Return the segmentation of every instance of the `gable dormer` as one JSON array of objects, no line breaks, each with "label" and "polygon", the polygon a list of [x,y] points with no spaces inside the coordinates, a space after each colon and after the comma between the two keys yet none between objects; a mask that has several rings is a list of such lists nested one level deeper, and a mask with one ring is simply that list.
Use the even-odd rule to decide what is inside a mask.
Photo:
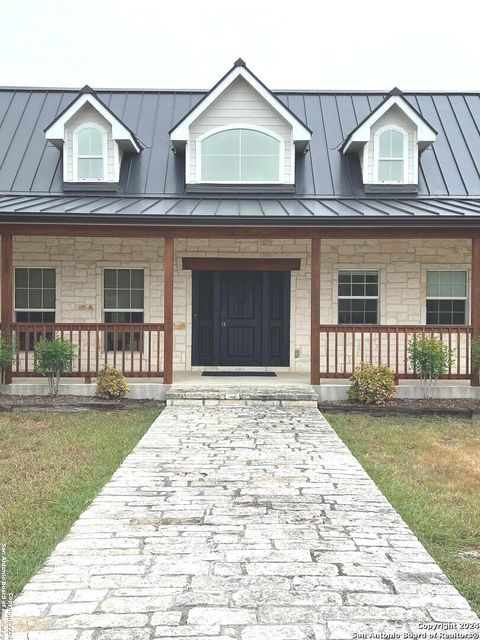
[{"label": "gable dormer", "polygon": [[171,147],[176,151],[185,151],[185,173],[187,185],[295,185],[295,154],[306,152],[312,133],[260,80],[253,75],[242,60],[238,60],[234,66],[170,132]]},{"label": "gable dormer", "polygon": [[418,166],[420,153],[436,140],[436,132],[417,110],[413,108],[398,89],[394,89],[349,135],[344,142],[341,149],[344,154],[351,153],[358,154],[362,170],[363,183],[368,191],[370,187],[386,190],[408,187],[415,188],[418,183]]},{"label": "gable dormer", "polygon": [[135,136],[99,98],[91,88],[86,85],[75,99],[45,130],[45,138],[62,151],[63,157],[63,183],[95,184],[118,183],[123,153],[140,153],[141,147]]}]

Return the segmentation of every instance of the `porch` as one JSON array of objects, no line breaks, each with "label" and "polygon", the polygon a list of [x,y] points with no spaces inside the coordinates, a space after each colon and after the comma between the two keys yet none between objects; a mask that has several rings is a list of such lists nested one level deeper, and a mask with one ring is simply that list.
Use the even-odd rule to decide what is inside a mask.
[{"label": "porch", "polygon": [[[408,362],[408,343],[414,334],[436,335],[453,351],[453,358],[442,385],[445,389],[455,386],[462,389],[477,384],[470,358],[472,336],[480,335],[479,285],[480,281],[480,241],[474,229],[359,229],[255,227],[165,227],[93,225],[19,225],[2,227],[1,316],[2,330],[12,333],[17,349],[12,369],[6,372],[6,384],[39,383],[34,370],[34,343],[41,337],[55,335],[71,340],[75,346],[76,358],[70,377],[72,383],[91,383],[106,364],[117,367],[135,384],[170,384],[190,376],[195,380],[201,371],[222,366],[197,365],[192,359],[192,272],[200,263],[187,260],[223,259],[226,270],[229,261],[238,269],[276,270],[275,261],[299,262],[299,268],[292,271],[290,329],[288,339],[288,364],[280,366],[261,365],[259,369],[275,371],[279,380],[295,377],[299,383],[342,387],[361,361],[387,365],[392,368],[402,388],[415,386],[415,375]],[[103,295],[102,269],[113,267],[143,266],[150,270],[145,317],[142,322],[106,322],[102,312]],[[469,275],[465,324],[427,324],[422,316],[422,274],[428,269],[463,269]],[[57,300],[63,300],[55,322],[20,322],[16,320],[15,289],[15,268],[27,267],[52,266],[62,270],[61,287],[57,291]],[[338,269],[382,269],[378,324],[337,323],[336,276]],[[49,256],[41,255],[44,245],[28,253],[24,248],[40,242],[53,247]],[[58,255],[60,239],[75,250],[60,260]],[[96,256],[95,240],[101,241],[111,253]],[[66,322],[66,299],[72,299],[70,315],[78,319]],[[81,296],[69,287],[81,287]],[[447,238],[452,252],[444,251]],[[225,367],[229,369],[246,369],[240,365]],[[150,256],[150,247],[156,247],[158,252]],[[79,286],[80,272],[85,274]]]}]

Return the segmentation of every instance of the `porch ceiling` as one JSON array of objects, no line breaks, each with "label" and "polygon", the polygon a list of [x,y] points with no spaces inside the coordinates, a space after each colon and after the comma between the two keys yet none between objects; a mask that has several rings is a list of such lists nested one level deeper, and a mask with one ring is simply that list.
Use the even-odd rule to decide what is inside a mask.
[{"label": "porch ceiling", "polygon": [[90,196],[60,195],[39,195],[5,194],[0,196],[0,222],[79,222],[94,223],[112,221],[112,215],[123,224],[151,222],[162,224],[184,223],[189,224],[243,224],[247,223],[292,225],[297,224],[355,225],[367,218],[373,223],[379,225],[395,222],[410,224],[432,219],[439,223],[480,223],[480,199],[474,198],[315,198],[195,197],[147,197],[94,195]]}]

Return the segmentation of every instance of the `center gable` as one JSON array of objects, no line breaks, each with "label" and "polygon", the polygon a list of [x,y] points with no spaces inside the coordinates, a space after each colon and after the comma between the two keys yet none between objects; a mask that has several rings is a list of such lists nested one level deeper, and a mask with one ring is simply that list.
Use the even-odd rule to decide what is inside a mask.
[{"label": "center gable", "polygon": [[241,122],[264,127],[272,130],[283,136],[292,136],[292,127],[273,107],[248,84],[244,78],[238,76],[212,104],[207,107],[191,125],[192,137],[204,133],[218,126],[229,125]]},{"label": "center gable", "polygon": [[241,185],[285,185],[291,189],[295,182],[295,151],[305,153],[308,149],[312,131],[249,70],[243,60],[239,59],[232,68],[175,126],[169,133],[173,151],[185,151],[185,180],[187,185],[221,185],[221,189]]},{"label": "center gable", "polygon": [[202,179],[201,162],[201,143],[212,134],[223,131],[234,131],[239,129],[262,133],[267,136],[272,133],[277,137],[280,149],[279,159],[281,164],[278,182],[282,182],[290,184],[294,184],[294,147],[291,124],[283,117],[241,77],[233,81],[217,99],[203,111],[198,118],[194,120],[190,126],[190,134],[186,149],[187,162],[186,180],[189,184],[206,182],[205,175]]}]

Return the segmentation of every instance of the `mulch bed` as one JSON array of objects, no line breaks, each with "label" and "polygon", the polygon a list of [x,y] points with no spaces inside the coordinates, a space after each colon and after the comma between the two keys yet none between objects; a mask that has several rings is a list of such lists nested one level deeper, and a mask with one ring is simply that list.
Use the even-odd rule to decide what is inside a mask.
[{"label": "mulch bed", "polygon": [[146,407],[163,408],[164,402],[158,400],[148,399],[137,399],[111,400],[103,399],[93,396],[85,396],[63,395],[56,397],[42,396],[38,395],[26,396],[5,395],[0,397],[0,411],[59,411],[63,412],[67,411],[108,410],[125,410]]},{"label": "mulch bed", "polygon": [[[468,399],[394,399],[384,406],[368,405],[362,405],[350,400],[326,401],[320,401],[318,406],[321,411],[332,413],[364,413],[380,416],[385,416],[394,414],[417,415],[446,415],[470,418],[480,418],[480,400]],[[22,411],[75,411],[98,410],[125,410],[146,407],[163,408],[165,403],[159,400],[145,399],[106,400],[92,396],[84,396],[64,395],[56,397],[42,396],[9,396],[0,396],[0,412],[17,410]]]},{"label": "mulch bed", "polygon": [[469,418],[480,418],[480,400],[472,399],[434,399],[430,400],[420,399],[395,399],[388,402],[385,406],[367,405],[362,405],[350,400],[328,401],[319,401],[319,410],[332,413],[364,413],[381,416],[385,416],[394,414],[417,415],[445,415]]}]

